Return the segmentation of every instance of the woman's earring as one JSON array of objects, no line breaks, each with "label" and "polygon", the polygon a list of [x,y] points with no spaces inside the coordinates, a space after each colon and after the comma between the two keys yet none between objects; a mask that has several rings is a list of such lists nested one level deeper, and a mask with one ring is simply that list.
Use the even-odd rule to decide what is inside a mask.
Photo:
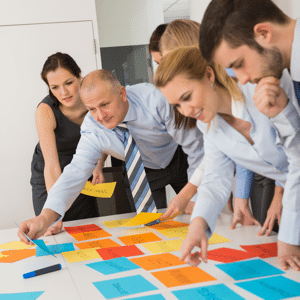
[{"label": "woman's earring", "polygon": [[211,87],[212,87],[214,91],[215,89],[215,87],[214,83],[211,83]]}]

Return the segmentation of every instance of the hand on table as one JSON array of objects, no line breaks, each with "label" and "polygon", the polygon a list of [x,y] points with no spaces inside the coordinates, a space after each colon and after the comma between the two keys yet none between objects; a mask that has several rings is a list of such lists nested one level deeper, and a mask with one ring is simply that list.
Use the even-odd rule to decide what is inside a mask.
[{"label": "hand on table", "polygon": [[[201,259],[207,264],[207,257],[208,239],[205,232],[208,227],[206,221],[200,217],[195,217],[192,221],[189,227],[188,233],[181,247],[182,256],[180,258],[181,261],[185,261],[185,263],[195,266],[199,265],[201,263]],[[198,247],[201,249],[201,253],[198,251],[192,253],[193,247]]]},{"label": "hand on table", "polygon": [[261,230],[258,234],[258,236],[264,235],[265,233],[265,236],[269,236],[273,229],[276,219],[278,220],[278,225],[280,225],[282,209],[282,200],[284,188],[277,186],[275,186],[275,191],[273,199],[267,213],[267,216],[263,226]]},{"label": "hand on table", "polygon": [[280,82],[278,78],[272,77],[265,77],[260,80],[255,89],[255,93],[253,96],[254,103],[258,110],[270,118],[272,118],[276,116],[286,107],[288,103],[288,99],[286,94],[284,90],[279,86]]},{"label": "hand on table", "polygon": [[48,228],[44,234],[45,237],[48,236],[57,234],[61,232],[62,231],[63,223],[61,219],[59,222],[58,222],[54,225]]},{"label": "hand on table", "polygon": [[17,234],[21,241],[29,245],[33,244],[26,238],[22,232],[22,231],[31,239],[36,239],[43,235],[46,231],[49,226],[54,223],[57,219],[59,215],[55,212],[49,209],[44,209],[39,216],[36,217],[25,221],[23,222],[19,225],[20,229],[19,229]]},{"label": "hand on table", "polygon": [[182,198],[180,194],[177,194],[172,200],[169,204],[166,211],[160,218],[160,220],[164,221],[162,220],[172,219],[179,215],[183,213],[186,208],[188,203],[186,199]]},{"label": "hand on table", "polygon": [[235,198],[234,209],[234,213],[233,222],[231,226],[230,225],[230,229],[234,229],[239,222],[242,226],[256,225],[260,226],[260,224],[253,216],[249,208],[248,203],[248,199],[242,199],[237,197]]},{"label": "hand on table", "polygon": [[286,270],[290,267],[291,267],[296,271],[300,271],[300,246],[288,244],[278,240],[277,245],[278,243],[278,260],[282,269]]}]

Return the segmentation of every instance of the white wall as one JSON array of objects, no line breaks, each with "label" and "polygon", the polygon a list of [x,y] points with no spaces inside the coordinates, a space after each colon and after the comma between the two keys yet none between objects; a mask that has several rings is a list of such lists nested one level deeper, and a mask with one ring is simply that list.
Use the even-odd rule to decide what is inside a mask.
[{"label": "white wall", "polygon": [[101,47],[111,47],[135,45],[143,45],[148,44],[151,34],[158,25],[164,22],[162,0],[125,0],[127,1],[119,0],[96,0],[96,7],[98,20],[99,36]]},{"label": "white wall", "polygon": [[[1,104],[0,133],[1,138],[0,157],[0,164],[1,168],[0,179],[1,194],[0,203],[0,229],[15,227],[14,221],[20,222],[34,216],[32,202],[30,180],[30,164],[34,149],[38,140],[35,125],[34,114],[37,105],[47,93],[47,89],[40,77],[39,73],[46,58],[46,54],[42,54],[35,49],[42,49],[49,55],[60,50],[60,45],[55,45],[57,30],[44,30],[48,35],[37,38],[34,34],[30,34],[30,44],[26,38],[26,33],[39,32],[36,28],[55,28],[61,23],[63,28],[67,28],[66,32],[71,32],[76,45],[76,50],[68,45],[68,36],[63,35],[64,49],[69,49],[76,53],[75,59],[84,71],[90,71],[96,68],[101,68],[100,51],[95,55],[93,47],[93,37],[98,37],[98,31],[95,4],[94,0],[53,0],[49,1],[33,0],[8,0],[1,1],[0,20],[0,37],[2,45],[0,49],[1,62],[0,83]],[[89,63],[85,64],[86,60],[83,56],[81,46],[81,40],[88,44],[88,51],[92,56]],[[79,30],[84,27],[90,31],[90,38],[80,37]],[[24,57],[25,49],[30,55]],[[44,47],[46,41],[50,47]]]}]

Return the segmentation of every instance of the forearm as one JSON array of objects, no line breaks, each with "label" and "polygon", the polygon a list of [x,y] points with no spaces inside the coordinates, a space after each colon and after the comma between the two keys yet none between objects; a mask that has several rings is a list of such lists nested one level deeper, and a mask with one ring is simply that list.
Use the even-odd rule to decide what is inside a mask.
[{"label": "forearm", "polygon": [[196,186],[193,184],[189,182],[182,188],[182,189],[178,195],[179,198],[187,205],[187,204],[197,192],[197,190],[198,186]]},{"label": "forearm", "polygon": [[59,165],[54,167],[53,166],[49,166],[45,165],[44,172],[44,176],[46,187],[47,193],[49,193],[49,191],[58,179],[60,176],[62,172],[61,173],[61,168]]},{"label": "forearm", "polygon": [[103,167],[104,167],[105,163],[106,160],[108,155],[104,153],[103,153],[101,157],[99,159],[97,165],[97,169],[98,167],[101,171]]}]

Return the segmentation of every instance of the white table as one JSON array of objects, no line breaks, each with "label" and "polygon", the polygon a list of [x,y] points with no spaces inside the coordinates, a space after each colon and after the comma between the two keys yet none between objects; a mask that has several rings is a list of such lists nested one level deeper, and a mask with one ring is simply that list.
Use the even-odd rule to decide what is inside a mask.
[{"label": "white table", "polygon": [[[37,291],[45,291],[37,300],[45,300],[56,299],[73,300],[80,299],[84,300],[105,299],[92,283],[98,281],[140,274],[156,286],[160,290],[147,293],[143,293],[124,297],[120,297],[116,299],[124,299],[160,293],[167,299],[177,299],[170,291],[223,283],[246,299],[254,300],[259,298],[252,294],[234,285],[234,280],[215,266],[218,262],[210,261],[206,264],[202,263],[198,266],[218,280],[172,288],[167,288],[159,281],[147,271],[140,269],[109,275],[104,275],[86,266],[86,264],[93,262],[100,261],[101,259],[72,263],[68,263],[61,254],[57,254],[55,259],[54,256],[32,257],[13,263],[0,263],[0,293],[32,292]],[[245,227],[239,226],[233,231],[228,229],[231,223],[231,216],[223,213],[219,216],[215,232],[231,240],[233,242],[213,245],[209,245],[209,250],[224,247],[234,248],[242,250],[238,245],[248,245],[265,243],[269,243],[277,241],[277,235],[273,235],[269,237],[257,237],[260,228],[256,226],[249,226]],[[128,218],[135,216],[135,212],[130,214],[116,215],[76,221],[65,222],[63,226],[74,226],[88,224],[96,224],[112,235],[111,239],[122,245],[121,241],[116,237],[126,235],[125,231],[129,229],[122,227],[108,229],[102,222],[104,221]],[[62,263],[62,270],[28,279],[23,279],[22,275],[27,272],[57,263]],[[70,242],[74,243],[78,242],[70,235],[65,231],[57,235],[44,238],[48,245],[66,243]],[[17,235],[17,229],[0,230],[0,244],[18,240]],[[300,282],[300,273],[290,269],[283,276]],[[276,258],[269,258],[264,260],[274,266],[279,268],[279,264]],[[178,221],[189,223],[190,215],[183,215],[176,218]],[[152,254],[140,245],[136,245],[146,254]],[[154,232],[165,241],[166,237],[155,230]],[[178,256],[182,254],[178,251],[172,253]]]}]

